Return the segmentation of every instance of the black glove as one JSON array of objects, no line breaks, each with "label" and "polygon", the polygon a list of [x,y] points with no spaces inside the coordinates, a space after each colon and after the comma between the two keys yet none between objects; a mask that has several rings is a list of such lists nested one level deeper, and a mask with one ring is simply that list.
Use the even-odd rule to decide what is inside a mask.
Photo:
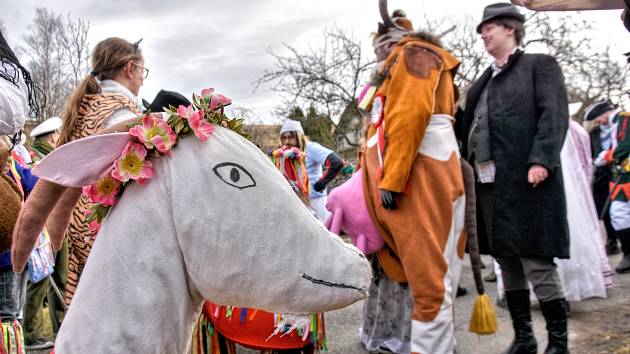
[{"label": "black glove", "polygon": [[322,192],[326,187],[326,183],[320,180],[318,180],[313,186],[316,192]]},{"label": "black glove", "polygon": [[397,208],[396,197],[399,193],[382,189],[380,189],[380,194],[382,206],[386,209],[391,210],[396,210]]}]

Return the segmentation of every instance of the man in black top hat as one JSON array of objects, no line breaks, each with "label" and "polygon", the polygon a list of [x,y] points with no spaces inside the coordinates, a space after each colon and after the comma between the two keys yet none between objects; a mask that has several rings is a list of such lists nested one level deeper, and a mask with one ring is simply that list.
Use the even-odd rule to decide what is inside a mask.
[{"label": "man in black top hat", "polygon": [[506,297],[515,333],[515,339],[505,353],[537,353],[537,343],[532,330],[528,281],[532,284],[547,323],[549,339],[545,353],[568,353],[567,322],[567,304],[553,258],[569,258],[569,238],[563,180],[560,164],[560,153],[569,123],[568,104],[563,75],[557,62],[551,56],[540,54],[525,54],[520,48],[524,34],[524,17],[509,3],[496,3],[486,7],[477,30],[493,63],[469,89],[463,119],[462,154],[476,169],[479,237],[487,236],[492,254],[501,266]]}]

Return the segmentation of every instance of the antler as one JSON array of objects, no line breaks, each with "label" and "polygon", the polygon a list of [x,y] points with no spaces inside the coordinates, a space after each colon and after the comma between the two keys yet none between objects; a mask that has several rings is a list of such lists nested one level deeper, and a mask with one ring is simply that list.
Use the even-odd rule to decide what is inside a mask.
[{"label": "antler", "polygon": [[456,29],[456,25],[453,25],[448,29],[444,31],[435,37],[439,40],[443,37]]},{"label": "antler", "polygon": [[392,21],[387,9],[387,0],[379,0],[379,10],[384,23],[387,28],[394,27],[395,27],[395,25],[393,21]]}]

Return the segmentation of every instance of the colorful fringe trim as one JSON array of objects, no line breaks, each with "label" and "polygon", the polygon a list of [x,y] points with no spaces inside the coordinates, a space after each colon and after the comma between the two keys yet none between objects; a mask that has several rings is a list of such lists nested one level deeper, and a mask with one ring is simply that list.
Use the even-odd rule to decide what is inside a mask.
[{"label": "colorful fringe trim", "polygon": [[[192,351],[193,354],[236,354],[236,343],[224,337],[226,353],[221,353],[219,339],[219,334],[211,320],[202,312],[193,332]],[[313,343],[315,346],[315,353],[325,352],[329,350],[326,335],[324,313],[318,313],[309,315],[308,335],[305,343]],[[231,306],[221,306],[212,304],[211,316],[218,319],[221,315],[229,319],[238,319],[235,317],[233,318],[235,307]],[[254,320],[259,312],[257,309],[241,308],[237,308],[241,310],[238,318],[239,323],[244,324],[248,321]],[[298,328],[296,331],[290,332],[291,325],[287,322],[277,335],[303,336],[303,328]],[[274,314],[274,327],[283,321],[283,314]],[[261,350],[261,354],[272,353],[274,350]],[[270,328],[270,335],[274,328]]]},{"label": "colorful fringe trim", "polygon": [[16,320],[10,322],[2,322],[2,334],[1,338],[2,342],[0,346],[0,354],[25,354],[24,347],[23,336],[22,329],[18,321]]}]

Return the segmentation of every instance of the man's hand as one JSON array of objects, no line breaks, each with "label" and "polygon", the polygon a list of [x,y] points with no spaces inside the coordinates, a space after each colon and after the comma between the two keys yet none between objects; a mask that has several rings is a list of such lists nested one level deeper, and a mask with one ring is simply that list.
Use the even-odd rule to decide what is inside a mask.
[{"label": "man's hand", "polygon": [[384,208],[390,210],[396,210],[397,208],[396,197],[399,193],[386,190],[382,189],[380,189],[380,191],[381,203]]},{"label": "man's hand", "polygon": [[528,182],[532,184],[534,188],[540,183],[544,181],[548,176],[548,172],[546,168],[541,165],[535,164],[529,168],[528,175]]}]

